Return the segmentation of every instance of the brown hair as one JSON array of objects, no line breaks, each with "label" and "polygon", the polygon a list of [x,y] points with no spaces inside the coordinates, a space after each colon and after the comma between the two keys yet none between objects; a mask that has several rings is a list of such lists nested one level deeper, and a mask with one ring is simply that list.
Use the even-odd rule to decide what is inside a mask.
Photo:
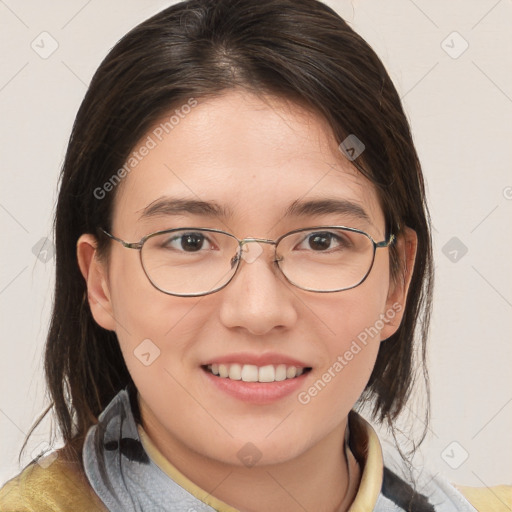
[{"label": "brown hair", "polygon": [[[86,284],[77,266],[76,241],[85,232],[98,236],[100,253],[107,253],[109,240],[99,234],[99,227],[110,228],[115,190],[100,199],[94,194],[124,163],[134,146],[165,113],[191,99],[220,94],[229,88],[242,87],[254,93],[278,95],[306,105],[326,119],[340,142],[352,133],[365,144],[365,150],[353,163],[377,188],[389,231],[399,234],[404,225],[414,229],[418,237],[418,251],[403,320],[396,333],[380,346],[377,362],[360,402],[371,402],[374,419],[392,424],[406,404],[418,367],[426,382],[425,352],[432,290],[432,259],[429,223],[420,164],[400,99],[384,67],[370,46],[327,6],[315,0],[189,0],[171,6],[134,28],[117,43],[97,69],[76,117],[63,166],[55,221],[56,281],[52,319],[46,345],[45,364],[46,379],[51,401],[65,443],[80,446],[87,431],[117,391],[133,383],[124,361],[115,334],[96,325],[88,305]],[[395,251],[391,249],[391,270],[397,276],[401,268]]]}]

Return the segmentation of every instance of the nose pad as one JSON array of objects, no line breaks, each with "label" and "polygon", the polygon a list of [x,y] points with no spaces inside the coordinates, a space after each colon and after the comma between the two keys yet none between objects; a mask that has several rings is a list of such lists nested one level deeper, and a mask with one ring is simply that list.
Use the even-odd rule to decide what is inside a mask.
[{"label": "nose pad", "polygon": [[237,252],[230,261],[231,266],[231,270],[232,269],[237,265],[240,258],[238,252]]},{"label": "nose pad", "polygon": [[253,241],[250,244],[246,243],[242,246],[241,253],[241,258],[248,263],[252,263],[263,253],[263,249],[260,243]]},{"label": "nose pad", "polygon": [[[273,243],[270,241],[265,241],[258,239],[250,240],[252,239],[245,239],[239,250],[230,260],[231,268],[232,269],[238,264],[241,258],[248,263],[252,263],[258,259],[263,252],[263,248],[262,243]],[[283,258],[276,258],[275,261],[279,261]]]}]

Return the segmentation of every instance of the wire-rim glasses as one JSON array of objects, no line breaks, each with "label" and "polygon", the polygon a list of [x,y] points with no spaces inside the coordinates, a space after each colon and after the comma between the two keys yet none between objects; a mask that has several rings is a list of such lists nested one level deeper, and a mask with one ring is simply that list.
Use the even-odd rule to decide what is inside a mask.
[{"label": "wire-rim glasses", "polygon": [[243,258],[248,264],[254,262],[264,250],[259,246],[248,247],[249,242],[274,245],[274,263],[289,283],[303,290],[320,293],[339,292],[357,287],[367,278],[373,266],[377,249],[389,247],[395,241],[395,234],[390,234],[386,240],[377,242],[367,233],[359,229],[343,226],[314,226],[291,231],[274,240],[255,238],[245,238],[241,240],[227,232],[212,228],[183,227],[154,232],[144,236],[139,242],[127,242],[102,229],[105,234],[126,248],[139,250],[141,265],[150,283],[157,289],[165,294],[186,297],[197,297],[217,292],[229,284],[236,274]]}]

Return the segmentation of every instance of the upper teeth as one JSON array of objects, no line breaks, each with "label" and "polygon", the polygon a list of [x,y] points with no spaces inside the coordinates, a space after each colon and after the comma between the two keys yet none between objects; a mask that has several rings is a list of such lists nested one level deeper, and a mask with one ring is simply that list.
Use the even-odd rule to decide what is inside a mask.
[{"label": "upper teeth", "polygon": [[270,365],[259,367],[255,365],[246,364],[242,365],[237,363],[231,364],[220,364],[214,363],[206,367],[214,374],[224,378],[228,378],[234,380],[241,380],[245,382],[268,382],[281,381],[302,375],[304,368],[282,364],[276,366]]}]

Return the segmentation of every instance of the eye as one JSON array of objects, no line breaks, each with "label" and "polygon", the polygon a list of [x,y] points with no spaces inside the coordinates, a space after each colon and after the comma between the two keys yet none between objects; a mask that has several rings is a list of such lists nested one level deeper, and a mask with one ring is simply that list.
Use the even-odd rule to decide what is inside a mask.
[{"label": "eye", "polygon": [[198,252],[202,250],[206,250],[211,247],[208,243],[208,238],[204,234],[197,232],[190,232],[172,236],[165,240],[162,245],[163,248],[168,248],[188,252]]},{"label": "eye", "polygon": [[350,247],[351,244],[349,238],[341,232],[337,232],[335,233],[327,231],[315,232],[308,234],[297,248],[300,250],[312,250],[316,252],[325,252],[332,249],[341,250]]}]

